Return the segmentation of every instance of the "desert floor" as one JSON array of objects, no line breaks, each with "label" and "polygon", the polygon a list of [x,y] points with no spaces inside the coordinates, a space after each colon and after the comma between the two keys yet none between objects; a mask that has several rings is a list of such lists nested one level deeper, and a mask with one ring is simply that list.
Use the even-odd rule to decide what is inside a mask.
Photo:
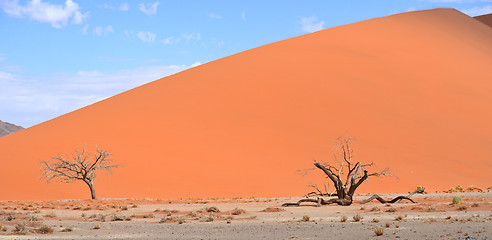
[{"label": "desert floor", "polygon": [[[0,239],[492,239],[492,191],[488,190],[484,192],[431,193],[412,196],[417,203],[411,203],[405,200],[399,203],[389,204],[382,204],[376,201],[360,205],[361,200],[366,199],[371,195],[357,195],[354,204],[347,207],[332,205],[317,207],[308,205],[299,207],[281,207],[281,203],[297,201],[301,197],[283,198],[190,199],[171,200],[155,199],[116,199],[41,201],[0,201]],[[452,204],[453,196],[462,196],[463,204]],[[376,236],[375,231],[379,226],[383,231],[382,236]],[[383,194],[383,198],[392,198],[399,194]],[[41,233],[43,229],[53,233]],[[361,219],[356,221],[358,215]]]}]

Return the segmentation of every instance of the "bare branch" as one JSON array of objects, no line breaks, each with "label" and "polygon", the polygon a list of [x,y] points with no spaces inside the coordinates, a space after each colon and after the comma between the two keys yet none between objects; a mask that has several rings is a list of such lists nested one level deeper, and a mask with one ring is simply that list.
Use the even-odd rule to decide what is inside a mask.
[{"label": "bare branch", "polygon": [[96,149],[96,152],[92,158],[90,156],[85,150],[84,145],[81,151],[75,149],[75,153],[71,154],[71,162],[68,156],[63,157],[60,155],[53,157],[48,161],[40,161],[43,168],[43,178],[48,182],[56,178],[59,181],[68,183],[76,180],[80,180],[86,183],[90,187],[92,199],[95,199],[95,191],[93,185],[93,183],[96,177],[96,170],[102,169],[111,174],[111,169],[119,167],[121,165],[112,165],[113,160],[107,151],[100,149]]}]

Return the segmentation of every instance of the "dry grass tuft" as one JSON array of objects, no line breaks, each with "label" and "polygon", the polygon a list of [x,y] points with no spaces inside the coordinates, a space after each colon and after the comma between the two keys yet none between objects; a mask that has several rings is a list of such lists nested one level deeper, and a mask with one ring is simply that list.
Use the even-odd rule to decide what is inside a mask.
[{"label": "dry grass tuft", "polygon": [[281,212],[286,211],[282,208],[274,207],[267,207],[269,208],[265,208],[265,209],[261,211],[264,212]]},{"label": "dry grass tuft", "polygon": [[361,215],[357,214],[353,216],[353,220],[356,222],[362,221],[360,220],[363,219],[363,217]]},{"label": "dry grass tuft", "polygon": [[236,208],[232,211],[232,215],[239,215],[245,213],[246,211],[242,209]]},{"label": "dry grass tuft", "polygon": [[374,229],[374,234],[375,232],[376,236],[380,236],[384,234],[384,228],[379,226]]},{"label": "dry grass tuft", "polygon": [[302,221],[305,222],[309,222],[310,221],[310,217],[308,215],[304,215],[302,218]]},{"label": "dry grass tuft", "polygon": [[54,233],[52,232],[54,231],[53,228],[50,226],[44,225],[42,226],[37,229],[36,230],[37,233],[46,234]]},{"label": "dry grass tuft", "polygon": [[347,221],[347,217],[346,216],[342,216],[340,221],[342,222],[346,222]]}]

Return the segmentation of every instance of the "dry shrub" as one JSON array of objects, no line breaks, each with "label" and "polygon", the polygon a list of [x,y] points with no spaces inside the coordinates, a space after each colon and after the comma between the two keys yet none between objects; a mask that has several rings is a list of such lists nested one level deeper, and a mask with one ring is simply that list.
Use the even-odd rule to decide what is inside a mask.
[{"label": "dry shrub", "polygon": [[97,229],[96,230],[101,228],[99,224],[95,224],[97,225],[94,225],[93,229]]},{"label": "dry shrub", "polygon": [[37,229],[36,230],[37,233],[46,234],[53,233],[54,230],[53,229],[51,226],[44,225],[42,226]]},{"label": "dry shrub", "polygon": [[389,228],[390,227],[390,223],[388,222],[386,222],[385,225],[386,228]]},{"label": "dry shrub", "polygon": [[346,216],[342,216],[340,221],[342,222],[346,222],[347,221],[347,217]]},{"label": "dry shrub", "polygon": [[374,229],[374,234],[375,232],[376,236],[380,236],[384,234],[384,228],[379,226]]},{"label": "dry shrub", "polygon": [[380,211],[380,208],[376,206],[370,209],[371,212],[375,212]]},{"label": "dry shrub", "polygon": [[143,218],[154,218],[155,217],[154,214],[151,213],[143,215]]},{"label": "dry shrub", "polygon": [[267,207],[269,208],[265,208],[265,209],[261,211],[264,212],[281,212],[286,211],[282,208],[274,207]]},{"label": "dry shrub", "polygon": [[28,231],[25,223],[24,222],[21,222],[17,223],[14,227],[13,232],[17,233],[18,234],[25,235],[27,232]]},{"label": "dry shrub", "polygon": [[208,212],[220,212],[220,211],[217,207],[213,206],[208,208],[205,210]]},{"label": "dry shrub", "polygon": [[306,222],[310,221],[310,217],[308,215],[304,215],[302,218],[303,223],[304,222]]},{"label": "dry shrub", "polygon": [[381,221],[379,219],[375,218],[373,218],[372,222],[378,223]]},{"label": "dry shrub", "polygon": [[479,203],[475,203],[477,202],[474,203],[470,206],[475,207],[479,207]]},{"label": "dry shrub", "polygon": [[71,227],[65,227],[65,228],[60,231],[63,232],[72,232],[73,230],[73,228]]},{"label": "dry shrub", "polygon": [[463,187],[460,185],[458,185],[455,187],[456,191],[461,191],[459,192],[463,191]]},{"label": "dry shrub", "polygon": [[396,208],[392,207],[388,209],[387,208],[386,212],[396,212]]},{"label": "dry shrub", "polygon": [[51,211],[47,213],[44,215],[44,217],[53,218],[57,217],[56,213],[53,211]]},{"label": "dry shrub", "polygon": [[232,215],[239,215],[245,213],[246,211],[242,209],[236,208],[232,211]]},{"label": "dry shrub", "polygon": [[358,214],[357,214],[353,216],[353,220],[356,222],[358,222],[362,219],[364,218],[360,215]]},{"label": "dry shrub", "polygon": [[399,215],[400,216],[395,217],[396,222],[397,221],[401,221],[403,218],[403,217]]},{"label": "dry shrub", "polygon": [[462,211],[467,210],[467,206],[463,205],[462,205],[458,207],[458,210]]},{"label": "dry shrub", "polygon": [[431,205],[431,206],[428,207],[427,211],[432,211],[436,210],[436,207]]}]

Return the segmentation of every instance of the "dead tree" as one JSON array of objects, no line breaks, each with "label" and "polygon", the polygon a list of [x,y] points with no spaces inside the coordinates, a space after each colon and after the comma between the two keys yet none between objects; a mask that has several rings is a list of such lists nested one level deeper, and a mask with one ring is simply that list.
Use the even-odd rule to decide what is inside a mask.
[{"label": "dead tree", "polygon": [[96,149],[96,153],[92,156],[86,152],[84,146],[81,151],[76,150],[70,157],[67,155],[63,156],[59,155],[53,157],[48,161],[41,161],[43,168],[43,178],[49,182],[54,179],[56,179],[61,182],[69,183],[78,180],[80,180],[86,183],[90,190],[92,199],[96,199],[96,193],[94,187],[94,183],[96,176],[96,171],[100,169],[104,170],[111,175],[111,169],[119,167],[121,165],[112,165],[113,160],[110,153],[105,150],[100,149]]},{"label": "dead tree", "polygon": [[[365,164],[360,162],[355,162],[353,159],[354,154],[350,144],[351,139],[347,138],[339,137],[336,142],[339,153],[334,155],[334,158],[336,165],[329,163],[324,163],[322,164],[315,160],[314,163],[315,168],[305,170],[305,173],[315,169],[319,169],[324,172],[326,176],[334,185],[336,194],[332,194],[328,193],[324,194],[316,187],[315,188],[320,194],[314,192],[307,195],[307,198],[299,200],[297,203],[286,203],[281,206],[298,206],[304,202],[312,202],[321,205],[331,204],[335,203],[344,206],[352,205],[353,200],[353,196],[357,188],[367,179],[372,176],[376,177],[389,176],[389,169],[387,168],[383,170],[370,173],[367,168],[375,167],[373,162]],[[326,200],[322,198],[324,196],[336,196],[336,198]],[[314,194],[318,196],[316,199],[308,198]],[[400,196],[397,200],[402,199]],[[403,197],[404,200],[409,198]]]}]

